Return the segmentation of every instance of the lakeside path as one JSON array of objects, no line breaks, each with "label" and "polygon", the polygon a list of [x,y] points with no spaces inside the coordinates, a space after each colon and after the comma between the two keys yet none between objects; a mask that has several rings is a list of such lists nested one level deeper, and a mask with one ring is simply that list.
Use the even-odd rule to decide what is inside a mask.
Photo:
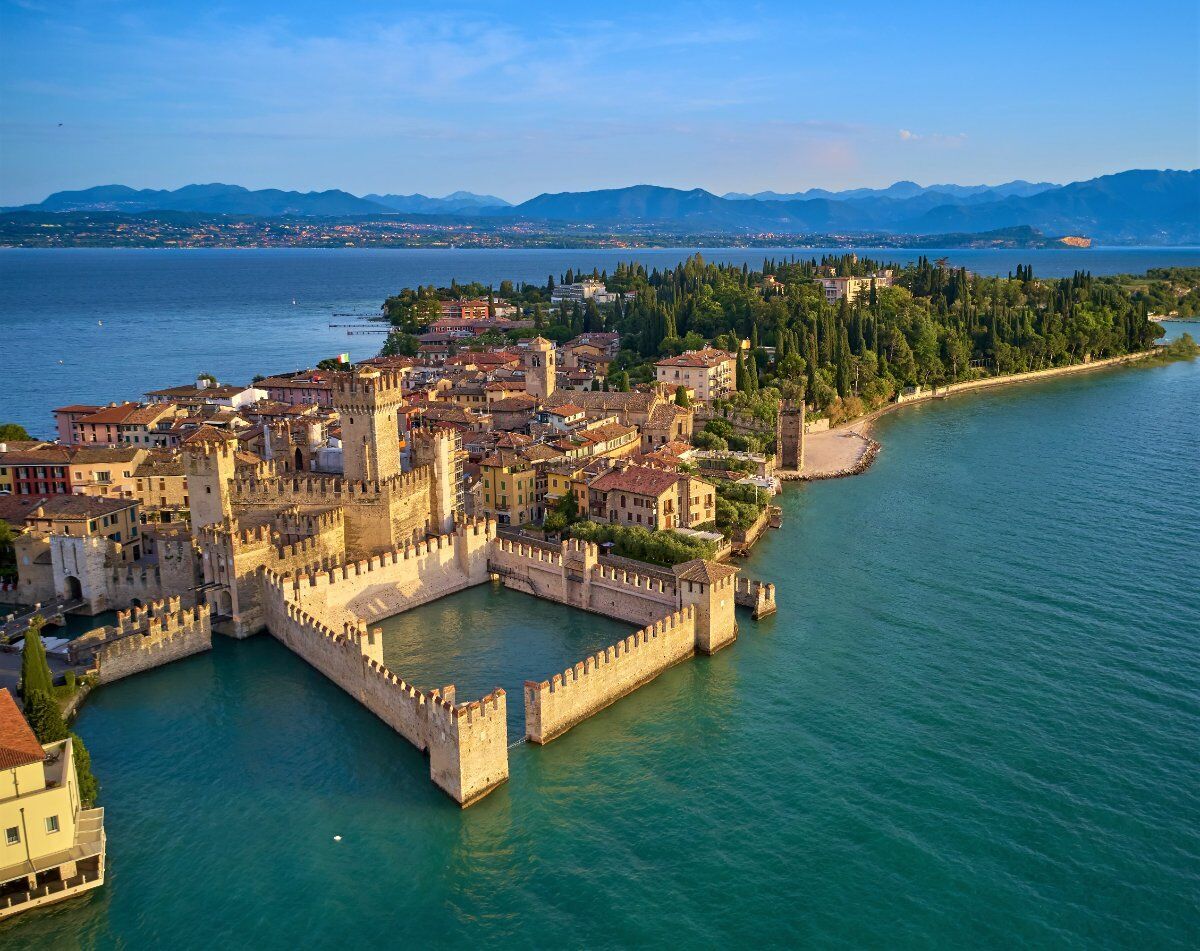
[{"label": "lakeside path", "polygon": [[871,435],[871,427],[878,418],[899,408],[969,392],[1020,383],[1038,381],[1143,361],[1156,355],[1154,349],[1088,363],[988,378],[951,385],[887,405],[871,413],[823,432],[812,433],[805,436],[804,467],[802,472],[777,471],[775,475],[786,481],[813,481],[855,475],[866,470],[882,447]]}]

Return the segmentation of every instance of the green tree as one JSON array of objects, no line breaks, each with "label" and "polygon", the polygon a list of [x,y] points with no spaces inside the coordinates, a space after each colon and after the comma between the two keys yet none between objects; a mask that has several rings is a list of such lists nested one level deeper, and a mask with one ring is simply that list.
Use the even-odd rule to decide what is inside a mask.
[{"label": "green tree", "polygon": [[40,633],[45,621],[40,615],[35,615],[31,620],[24,638],[21,667],[21,687],[27,710],[32,694],[39,692],[49,695],[53,695],[53,679]]},{"label": "green tree", "polygon": [[58,703],[52,694],[41,690],[35,690],[26,694],[26,717],[40,743],[47,744],[57,742],[67,737],[68,733],[65,721]]},{"label": "green tree", "polygon": [[73,760],[76,770],[79,794],[84,808],[90,808],[94,806],[98,798],[100,789],[99,784],[92,771],[90,754],[83,742],[78,735],[72,733],[70,736],[72,740]]},{"label": "green tree", "polygon": [[17,441],[28,441],[32,438],[22,425],[12,422],[0,423],[0,442]]},{"label": "green tree", "polygon": [[420,343],[418,339],[414,334],[399,331],[393,331],[388,336],[383,347],[380,352],[379,356],[401,356],[416,357]]},{"label": "green tree", "polygon": [[676,390],[674,400],[675,404],[685,408],[691,406],[691,401],[686,387],[680,384]]}]

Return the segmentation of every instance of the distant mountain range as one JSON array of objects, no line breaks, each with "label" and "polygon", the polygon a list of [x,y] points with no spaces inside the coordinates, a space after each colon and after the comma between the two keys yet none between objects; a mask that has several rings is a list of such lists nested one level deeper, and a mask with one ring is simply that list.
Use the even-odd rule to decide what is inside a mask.
[{"label": "distant mountain range", "polygon": [[514,206],[494,196],[459,191],[439,199],[421,195],[371,194],[361,198],[340,190],[306,193],[268,189],[255,191],[224,184],[191,185],[172,191],[138,190],[120,184],[56,193],[41,202],[18,210],[39,212],[102,211],[141,214],[157,210],[257,216],[379,216],[431,215],[480,220],[540,221],[627,229],[653,226],[677,233],[799,234],[848,235],[868,233],[915,235],[982,232],[1027,225],[1049,235],[1086,235],[1101,242],[1175,244],[1200,243],[1200,171],[1134,170],[1065,185],[1014,181],[995,186],[922,185],[900,181],[886,188],[829,192],[819,189],[789,194],[770,192],[718,196],[702,189],[683,190],[650,185],[580,192],[546,193]]},{"label": "distant mountain range", "polygon": [[807,200],[821,198],[832,200],[850,200],[868,198],[882,198],[905,199],[928,193],[979,200],[996,199],[1012,195],[1027,196],[1060,187],[1057,183],[1033,183],[1022,180],[1016,180],[995,186],[942,184],[925,186],[907,180],[896,182],[886,188],[880,189],[861,188],[839,191],[814,188],[802,192],[784,193],[763,191],[752,194],[729,192],[721,197],[733,200],[754,199],[764,201],[780,201]]},{"label": "distant mountain range", "polygon": [[429,197],[421,194],[403,195],[388,195],[368,194],[365,199],[398,211],[425,214],[474,213],[483,208],[502,208],[511,207],[511,203],[501,198],[490,195],[480,195],[465,191],[457,191],[441,198]]}]

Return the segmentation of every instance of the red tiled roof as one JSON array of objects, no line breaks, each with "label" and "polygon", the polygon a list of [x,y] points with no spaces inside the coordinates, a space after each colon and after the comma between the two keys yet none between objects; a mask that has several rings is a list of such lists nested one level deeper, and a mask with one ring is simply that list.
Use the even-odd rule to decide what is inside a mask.
[{"label": "red tiled roof", "polygon": [[111,406],[102,408],[94,414],[84,417],[76,422],[82,424],[116,424],[125,422],[134,412],[140,408],[137,403],[127,403],[116,406]]},{"label": "red tiled roof", "polygon": [[614,469],[598,477],[589,487],[602,491],[623,491],[635,494],[657,497],[677,482],[679,477],[676,473],[645,467],[632,466],[622,469]]},{"label": "red tiled roof", "polygon": [[712,348],[707,348],[697,351],[689,351],[677,356],[664,359],[657,362],[655,366],[700,367],[713,367],[727,361],[735,359],[734,354]]},{"label": "red tiled roof", "polygon": [[43,761],[46,755],[36,736],[18,707],[8,689],[0,689],[0,769],[11,769]]}]

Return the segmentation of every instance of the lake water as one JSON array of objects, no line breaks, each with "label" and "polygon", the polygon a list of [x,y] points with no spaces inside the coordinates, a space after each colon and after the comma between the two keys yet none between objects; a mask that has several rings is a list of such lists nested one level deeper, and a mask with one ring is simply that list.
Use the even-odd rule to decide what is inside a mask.
[{"label": "lake water", "polygon": [[[260,250],[0,249],[0,421],[18,421],[39,437],[53,435],[52,409],[60,405],[140,398],[146,390],[190,382],[201,372],[215,373],[223,382],[247,383],[255,375],[299,369],[346,350],[357,360],[377,353],[381,336],[350,336],[328,324],[354,322],[334,314],[376,314],[387,295],[416,284],[448,285],[452,279],[498,284],[502,279],[541,282],[568,269],[614,269],[619,261],[637,260],[648,268],[673,266],[691,252],[685,249],[609,251],[507,250],[264,249]],[[1020,264],[1032,264],[1037,274],[1057,277],[1084,268],[1098,274],[1144,271],[1149,266],[1200,265],[1200,249],[1121,249],[1015,251],[933,250],[921,252],[984,273],[1006,274]],[[705,259],[758,266],[766,256],[820,256],[822,250],[703,250]],[[902,263],[918,256],[916,251],[858,249],[863,253]]]},{"label": "lake water", "polygon": [[[213,651],[96,691],[77,721],[103,785],[111,879],[99,893],[0,925],[0,946],[132,948],[469,946],[670,946],[1195,948],[1200,930],[1200,525],[1200,362],[1098,372],[901,409],[877,426],[884,451],[864,476],[787,489],[784,527],[759,546],[745,570],[778,585],[779,615],[756,624],[743,618],[740,640],[714,657],[687,662],[545,747],[514,747],[510,782],[464,813],[430,784],[425,758],[267,635],[239,643],[216,637]],[[385,649],[403,672],[438,683],[470,652],[463,693],[551,672],[623,630],[611,622],[485,585],[390,622]]]}]

